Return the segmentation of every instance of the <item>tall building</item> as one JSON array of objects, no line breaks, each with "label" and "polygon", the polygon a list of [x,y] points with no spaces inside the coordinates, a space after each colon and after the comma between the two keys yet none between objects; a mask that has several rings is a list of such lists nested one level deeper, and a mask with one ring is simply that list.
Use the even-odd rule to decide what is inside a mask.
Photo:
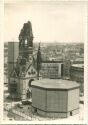
[{"label": "tall building", "polygon": [[19,56],[19,42],[8,42],[8,90],[10,91],[11,84],[10,83],[10,77],[13,70],[16,65],[18,56]]},{"label": "tall building", "polygon": [[43,78],[57,79],[62,77],[63,73],[63,69],[62,71],[63,67],[62,61],[43,61],[41,65],[41,69],[40,72]]},{"label": "tall building", "polygon": [[[28,22],[24,24],[23,28],[21,30],[19,37],[19,52],[16,64],[11,70],[9,78],[10,80],[9,79],[10,87],[10,94],[12,98],[18,98],[24,100],[28,98],[29,98],[30,92],[31,81],[35,79],[37,74],[37,73],[33,65],[33,39],[32,28],[31,23],[29,20]],[[15,54],[14,52],[12,58],[13,58]]]},{"label": "tall building", "polygon": [[66,79],[70,79],[70,74],[71,62],[69,59],[65,59],[64,61],[63,59],[63,78]]},{"label": "tall building", "polygon": [[70,73],[70,79],[73,81],[75,81],[79,83],[80,85],[80,92],[82,92],[83,94],[84,90],[84,65],[82,64],[74,64],[71,66]]}]

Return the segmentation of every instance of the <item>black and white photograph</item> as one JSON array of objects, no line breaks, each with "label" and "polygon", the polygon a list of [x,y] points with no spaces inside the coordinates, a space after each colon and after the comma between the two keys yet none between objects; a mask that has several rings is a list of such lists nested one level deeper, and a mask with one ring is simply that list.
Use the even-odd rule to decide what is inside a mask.
[{"label": "black and white photograph", "polygon": [[13,123],[15,121],[34,121],[36,124],[36,121],[45,121],[56,122],[58,123],[62,121],[73,123],[84,123],[85,117],[85,100],[86,102],[85,93],[85,82],[84,78],[85,76],[84,72],[85,56],[86,30],[87,24],[86,18],[87,10],[87,5],[85,2],[55,1],[22,1],[6,2],[5,0],[4,9],[4,73],[3,96],[3,121],[9,121]]}]

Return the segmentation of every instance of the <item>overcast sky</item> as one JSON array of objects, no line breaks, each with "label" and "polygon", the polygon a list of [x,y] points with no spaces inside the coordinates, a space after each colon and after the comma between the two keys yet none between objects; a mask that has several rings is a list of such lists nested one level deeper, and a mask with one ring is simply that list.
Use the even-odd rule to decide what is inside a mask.
[{"label": "overcast sky", "polygon": [[84,6],[83,6],[79,4],[68,3],[52,2],[20,2],[18,3],[6,3],[5,6],[5,27],[4,40],[7,41],[18,41],[18,37],[21,29],[23,26],[23,24],[29,20],[31,21],[32,25],[33,32],[34,38],[34,42],[51,42],[55,41],[60,42],[84,42],[84,31],[85,27],[84,20]]}]

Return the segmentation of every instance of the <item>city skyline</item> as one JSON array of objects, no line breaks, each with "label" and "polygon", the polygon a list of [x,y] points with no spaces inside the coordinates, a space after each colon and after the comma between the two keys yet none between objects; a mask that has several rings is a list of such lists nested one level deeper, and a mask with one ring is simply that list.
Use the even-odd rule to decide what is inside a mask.
[{"label": "city skyline", "polygon": [[[70,42],[68,43],[76,42],[78,43],[83,42],[85,41],[85,37],[84,33],[85,29],[85,22],[84,18],[85,16],[84,11],[85,13],[85,7],[81,4],[73,4],[72,2],[68,4],[68,1],[65,5],[65,3],[55,2],[32,2],[26,3],[28,2],[22,2],[24,3],[18,2],[20,3],[5,3],[5,28],[4,41],[18,41],[18,37],[21,29],[24,23],[25,23],[29,20],[31,21],[33,29],[34,41],[35,42]],[[8,25],[9,24],[11,25]]]}]

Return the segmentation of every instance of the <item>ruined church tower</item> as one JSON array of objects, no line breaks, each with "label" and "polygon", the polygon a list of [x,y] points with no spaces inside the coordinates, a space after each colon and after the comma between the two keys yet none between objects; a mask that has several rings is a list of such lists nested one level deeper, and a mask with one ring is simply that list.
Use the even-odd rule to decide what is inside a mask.
[{"label": "ruined church tower", "polygon": [[[28,23],[24,23],[23,27],[20,32],[19,37],[19,56],[18,56],[16,65],[13,70],[13,73],[11,74],[15,74],[10,77],[13,78],[15,82],[17,88],[15,88],[17,94],[14,94],[19,98],[22,100],[23,100],[27,99],[29,94],[30,88],[30,81],[34,80],[36,77],[37,73],[34,67],[33,66],[33,39],[32,26],[30,21],[26,22]],[[15,75],[16,77],[16,78],[14,77]],[[12,82],[11,79],[10,82]]]}]

